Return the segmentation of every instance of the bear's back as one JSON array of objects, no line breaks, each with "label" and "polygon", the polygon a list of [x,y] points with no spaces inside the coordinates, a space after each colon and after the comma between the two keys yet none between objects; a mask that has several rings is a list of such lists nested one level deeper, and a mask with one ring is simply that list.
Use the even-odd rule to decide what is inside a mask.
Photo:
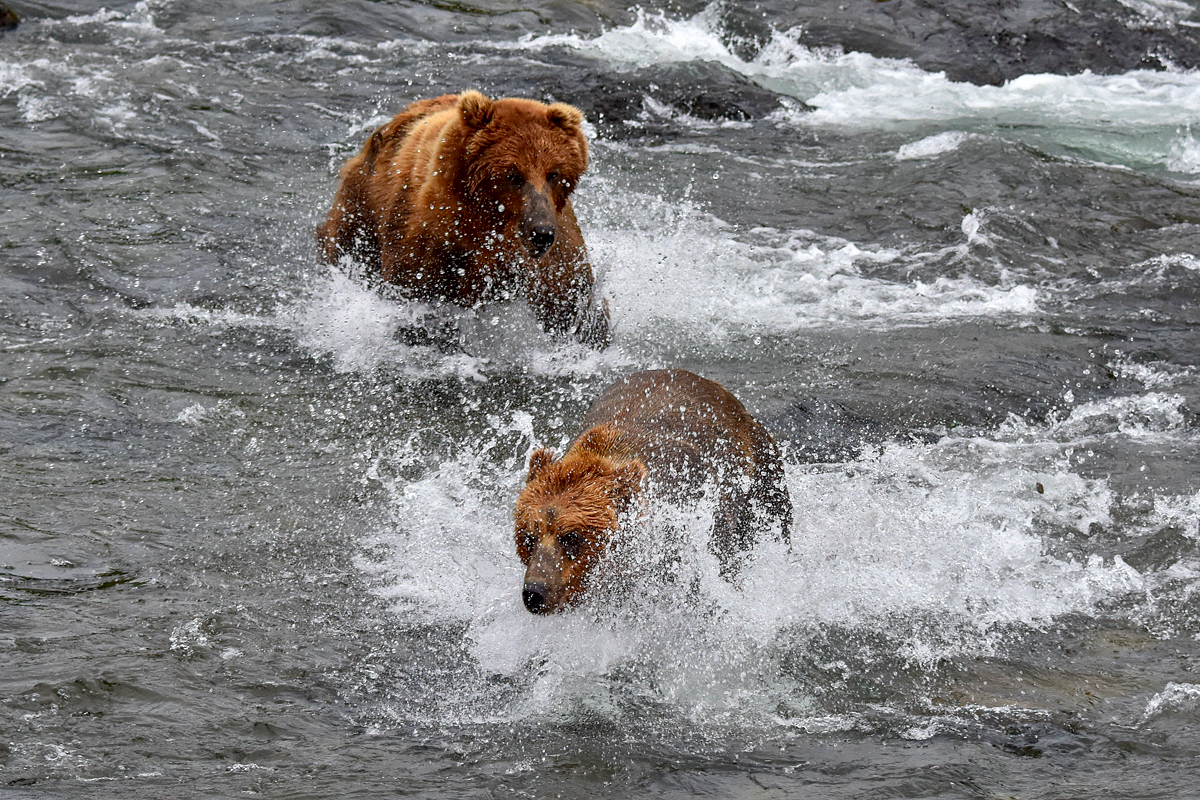
[{"label": "bear's back", "polygon": [[586,414],[581,427],[584,432],[596,425],[608,425],[621,431],[622,445],[635,451],[656,478],[683,481],[693,489],[710,477],[730,471],[745,474],[752,471],[767,445],[774,451],[769,435],[734,396],[718,384],[685,370],[675,369],[640,372],[623,378],[606,389]]},{"label": "bear's back", "polygon": [[711,485],[715,486],[717,504],[710,547],[721,563],[722,574],[728,576],[738,571],[739,555],[750,549],[762,530],[773,530],[778,539],[789,542],[792,512],[780,451],[766,429],[758,423],[735,397],[718,384],[682,369],[636,373],[610,386],[593,405],[583,420],[581,437],[598,427],[611,429],[620,455],[641,459],[649,472],[652,486],[674,502],[697,498]]}]

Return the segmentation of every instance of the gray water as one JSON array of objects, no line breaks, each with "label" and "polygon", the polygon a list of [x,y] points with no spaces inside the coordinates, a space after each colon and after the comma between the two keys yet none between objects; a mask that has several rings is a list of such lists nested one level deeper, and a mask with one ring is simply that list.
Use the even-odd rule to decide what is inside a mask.
[{"label": "gray water", "polygon": [[[899,6],[506,3],[246,3],[233,10],[176,0],[131,4],[23,3],[20,27],[0,37],[0,785],[13,797],[917,797],[1198,797],[1200,479],[1196,469],[1200,301],[1200,12],[1192,2],[940,6],[943,17]],[[613,315],[614,344],[601,354],[545,337],[519,305],[456,311],[385,299],[317,261],[312,231],[329,206],[338,168],[375,127],[414,99],[466,88],[572,102],[587,113],[594,160],[575,204]],[[792,546],[762,544],[739,587],[721,582],[703,544],[704,508],[688,521],[694,541],[681,563],[692,579],[543,619],[522,609],[510,514],[529,452],[566,443],[591,399],[619,374],[669,365],[720,380],[786,440],[799,402],[824,397],[880,422],[881,439],[825,462],[786,442],[788,486],[796,511]],[[1057,53],[1030,33],[1051,10],[1057,27],[1094,44]],[[436,347],[410,334],[433,325],[452,334]],[[949,20],[964,20],[973,45],[956,49]]]}]

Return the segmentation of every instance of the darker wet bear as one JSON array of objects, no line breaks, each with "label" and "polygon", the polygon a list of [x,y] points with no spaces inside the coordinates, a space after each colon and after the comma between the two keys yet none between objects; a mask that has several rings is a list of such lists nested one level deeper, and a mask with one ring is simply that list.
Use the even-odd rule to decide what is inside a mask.
[{"label": "darker wet bear", "polygon": [[560,459],[544,448],[532,454],[526,484],[516,503],[515,534],[518,555],[527,568],[523,589],[524,604],[534,614],[562,610],[585,593],[603,565],[609,546],[635,505],[655,498],[682,503],[699,500],[708,486],[716,490],[716,509],[710,546],[726,578],[736,574],[741,556],[755,543],[759,530],[772,530],[785,539],[789,534],[792,512],[779,451],[769,433],[721,385],[684,370],[638,372],[611,385],[586,413],[580,432]]},{"label": "darker wet bear", "polygon": [[569,335],[600,348],[609,342],[608,306],[597,295],[594,276],[570,198],[589,162],[581,112],[570,105],[513,98],[491,100],[477,91],[417,101],[371,135],[361,152],[345,164],[333,206],[318,233],[323,256],[331,264],[348,255],[413,299],[448,301],[465,307],[524,296],[545,330]]}]

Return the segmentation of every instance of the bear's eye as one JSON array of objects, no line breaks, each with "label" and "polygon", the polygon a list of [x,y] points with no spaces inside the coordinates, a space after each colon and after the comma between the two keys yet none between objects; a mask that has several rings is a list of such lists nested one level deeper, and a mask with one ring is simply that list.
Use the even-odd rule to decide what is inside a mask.
[{"label": "bear's eye", "polygon": [[579,557],[582,549],[582,538],[577,532],[567,532],[559,535],[559,543],[565,556],[569,559],[574,560]]},{"label": "bear's eye", "polygon": [[534,533],[526,531],[519,534],[519,542],[522,547],[529,550],[535,550],[538,544],[537,536]]},{"label": "bear's eye", "polygon": [[508,176],[508,181],[511,186],[519,188],[525,184],[525,177],[519,170],[512,170]]},{"label": "bear's eye", "polygon": [[556,184],[560,181],[561,177],[560,173],[557,171],[552,171],[547,174],[546,179],[548,183],[552,184]]}]

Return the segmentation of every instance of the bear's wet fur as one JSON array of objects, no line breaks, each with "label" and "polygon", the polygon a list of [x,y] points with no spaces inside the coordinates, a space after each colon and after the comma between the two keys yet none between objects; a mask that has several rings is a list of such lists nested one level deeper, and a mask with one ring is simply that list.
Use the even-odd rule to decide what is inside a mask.
[{"label": "bear's wet fur", "polygon": [[595,347],[604,347],[610,339],[607,304],[597,296],[594,276],[570,198],[589,162],[582,113],[570,105],[515,98],[491,100],[475,90],[415,102],[372,134],[360,152],[345,164],[333,206],[317,232],[323,258],[332,264],[347,255],[409,298],[453,303],[465,307],[524,296],[542,326],[551,333],[566,334]]},{"label": "bear's wet fur", "polygon": [[759,530],[774,530],[785,542],[789,536],[792,513],[780,453],[769,433],[745,409],[737,399],[717,383],[679,369],[634,373],[607,388],[584,416],[580,432],[560,459],[545,447],[532,453],[526,482],[515,507],[515,536],[518,555],[527,568],[521,597],[532,613],[550,613],[568,607],[584,596],[602,567],[611,540],[618,532],[625,512],[646,501],[650,483],[665,501],[684,503],[700,500],[707,486],[715,487],[717,499],[710,545],[725,578],[736,577],[743,555],[755,544]]}]

